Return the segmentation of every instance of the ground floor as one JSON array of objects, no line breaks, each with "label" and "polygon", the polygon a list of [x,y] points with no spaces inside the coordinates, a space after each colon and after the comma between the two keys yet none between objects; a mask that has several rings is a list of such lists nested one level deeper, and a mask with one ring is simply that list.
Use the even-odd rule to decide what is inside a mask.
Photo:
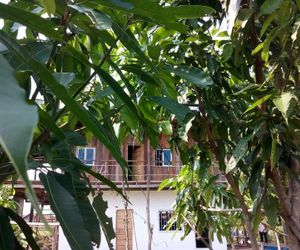
[{"label": "ground floor", "polygon": [[[124,210],[124,200],[114,192],[108,191],[103,191],[103,197],[108,203],[107,215],[112,218],[116,234],[116,238],[113,242],[116,250],[125,250],[127,245],[129,250],[146,250],[148,246],[148,233],[147,214],[146,210],[147,204],[147,195],[145,190],[128,191],[128,194],[131,204],[128,204],[128,209]],[[166,229],[166,223],[172,212],[172,207],[175,200],[175,196],[174,192],[170,190],[158,192],[153,190],[154,191],[150,191],[150,217],[153,233],[152,250],[163,250],[167,249],[178,250],[187,250],[208,249],[196,241],[195,234],[191,233],[183,240],[180,239],[183,235],[183,230],[179,230],[175,235],[175,226],[168,231]],[[227,245],[225,237],[222,242],[219,242],[216,238],[211,241],[212,247],[215,250],[227,250]],[[66,250],[70,249],[66,240],[60,231],[59,246],[59,250]],[[102,250],[109,249],[104,237],[103,236],[100,248]]]}]

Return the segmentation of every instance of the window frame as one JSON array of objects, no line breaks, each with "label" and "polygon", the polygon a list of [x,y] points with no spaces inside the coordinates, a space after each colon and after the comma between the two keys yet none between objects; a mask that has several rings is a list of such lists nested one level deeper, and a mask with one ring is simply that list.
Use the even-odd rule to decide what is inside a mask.
[{"label": "window frame", "polygon": [[[95,165],[96,155],[96,148],[91,146],[86,146],[88,147],[76,147],[76,157],[84,164],[88,166],[93,166]],[[87,155],[87,150],[88,150],[91,149],[93,150],[93,155],[92,164],[86,163],[86,161],[90,161],[86,159]],[[79,159],[79,151],[80,149],[84,149],[84,158],[83,160]]]},{"label": "window frame", "polygon": [[[169,148],[159,148],[161,149],[156,149],[155,152],[155,165],[158,166],[164,166],[162,167],[170,166],[172,165],[172,161],[173,157],[172,150]],[[166,152],[166,151],[170,152],[170,162],[169,160],[166,164],[166,161],[164,159],[164,152]],[[161,158],[162,159],[158,160],[157,159],[158,152],[161,152],[161,156],[160,156]]]},{"label": "window frame", "polygon": [[[168,221],[169,221],[172,216],[174,211],[172,210],[159,210],[158,212],[159,228],[159,232],[164,232],[173,231],[171,232],[177,231],[181,231],[181,226],[179,229],[176,222],[173,223],[171,227],[167,230]],[[162,213],[167,213],[167,218],[165,223],[164,224],[161,220],[163,219],[161,217]]]}]

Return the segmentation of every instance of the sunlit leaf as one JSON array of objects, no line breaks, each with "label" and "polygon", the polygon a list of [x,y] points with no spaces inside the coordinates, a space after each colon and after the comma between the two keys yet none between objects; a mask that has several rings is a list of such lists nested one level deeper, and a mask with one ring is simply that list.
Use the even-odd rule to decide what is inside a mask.
[{"label": "sunlit leaf", "polygon": [[168,72],[173,73],[178,76],[187,81],[201,88],[206,88],[214,84],[212,78],[200,69],[199,68],[183,66],[178,66],[174,67],[164,67],[164,70]]}]

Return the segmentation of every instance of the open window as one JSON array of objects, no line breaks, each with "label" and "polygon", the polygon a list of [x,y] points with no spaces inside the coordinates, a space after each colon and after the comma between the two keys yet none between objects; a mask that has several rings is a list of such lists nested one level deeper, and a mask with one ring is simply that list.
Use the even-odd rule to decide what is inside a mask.
[{"label": "open window", "polygon": [[210,244],[209,237],[209,231],[206,227],[206,230],[205,228],[201,235],[202,237],[202,239],[198,238],[197,239],[197,235],[195,235],[196,241],[196,248],[207,248],[207,244],[206,246],[205,242],[208,244]]},{"label": "open window", "polygon": [[168,166],[172,165],[172,154],[171,149],[157,149],[155,152],[155,165],[158,166]]},{"label": "open window", "polygon": [[95,162],[96,151],[94,147],[77,147],[76,152],[76,156],[80,161],[86,165],[93,166]]}]

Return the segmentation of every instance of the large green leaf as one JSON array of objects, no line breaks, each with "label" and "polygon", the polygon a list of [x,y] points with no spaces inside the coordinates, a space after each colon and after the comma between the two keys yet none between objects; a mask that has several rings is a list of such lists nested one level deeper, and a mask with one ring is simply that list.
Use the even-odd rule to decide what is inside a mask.
[{"label": "large green leaf", "polygon": [[[146,1],[136,0],[129,0],[125,1],[113,0],[108,1],[106,0],[93,0],[83,4],[91,5],[98,8],[99,4],[115,9],[118,9],[132,14],[133,13],[143,18],[144,20],[162,25],[170,29],[173,29],[184,33],[188,30],[182,23],[178,22],[175,16],[171,11],[177,12],[178,16],[195,15],[195,13],[193,13],[189,10],[183,10],[184,8],[177,10],[171,10],[169,14],[167,8],[162,7],[155,1],[150,0]],[[199,11],[200,16],[203,13],[202,10],[200,15]]]},{"label": "large green leaf", "polygon": [[52,22],[48,20],[30,12],[24,10],[20,8],[14,7],[6,4],[0,3],[0,17],[2,18],[11,20],[11,21],[20,23],[30,28],[35,31],[39,32],[56,40],[61,40],[61,37],[59,33],[56,28],[57,26]]},{"label": "large green leaf", "polygon": [[53,163],[59,166],[73,166],[76,170],[76,168],[89,174],[97,179],[118,193],[123,196],[124,199],[126,199],[126,195],[125,197],[120,187],[119,189],[116,184],[105,177],[99,173],[95,172],[94,171],[90,169],[90,167],[83,165],[80,161],[76,160],[67,159],[63,159],[59,158],[61,159],[52,159],[52,162],[50,163]]},{"label": "large green leaf", "polygon": [[34,233],[32,229],[21,216],[16,213],[10,209],[8,208],[4,208],[6,213],[12,220],[16,222],[25,236],[27,242],[32,250],[38,250],[40,249],[35,240],[33,234],[34,236]]},{"label": "large green leaf", "polygon": [[185,80],[201,88],[206,88],[209,86],[214,84],[212,78],[200,69],[199,68],[183,66],[178,66],[176,67],[164,67],[163,69],[168,72],[173,73],[178,76]]},{"label": "large green leaf", "polygon": [[296,98],[292,93],[288,92],[284,92],[277,98],[273,100],[273,101],[275,105],[282,114],[285,119],[287,120],[290,115],[291,111],[290,107],[291,105],[291,101]]},{"label": "large green leaf", "polygon": [[14,76],[13,70],[5,59],[0,54],[0,70],[1,80],[0,103],[0,144],[13,164],[17,172],[23,179],[28,197],[37,211],[39,215],[43,218],[42,214],[39,208],[37,200],[27,175],[27,158],[31,145],[33,137],[33,131],[36,126],[38,121],[37,108],[34,106],[28,104],[25,99],[25,92],[18,84]]},{"label": "large green leaf", "polygon": [[243,113],[246,113],[252,110],[260,105],[269,99],[272,95],[273,94],[269,94],[265,96],[256,101],[248,107],[246,111]]},{"label": "large green leaf", "polygon": [[59,184],[69,192],[74,198],[80,211],[82,217],[84,222],[85,226],[89,233],[92,241],[99,247],[100,243],[100,227],[98,219],[96,214],[87,196],[89,192],[89,189],[86,182],[80,179],[76,176],[73,176],[69,174],[60,174],[53,172],[53,176]]},{"label": "large green leaf", "polygon": [[0,227],[0,249],[7,250],[15,250],[14,234],[10,224],[10,222],[9,218],[4,209],[1,205],[0,208],[0,222],[1,220]]},{"label": "large green leaf", "polygon": [[186,106],[177,102],[177,101],[171,99],[167,97],[163,97],[153,96],[154,97],[149,97],[149,99],[162,106],[167,109],[170,113],[175,114],[176,118],[181,122],[183,122],[187,116],[188,114],[192,114],[193,112]]},{"label": "large green leaf", "polygon": [[101,224],[102,229],[106,238],[109,248],[109,249],[113,250],[113,244],[110,242],[115,238],[115,234],[112,221],[112,218],[107,217],[106,213],[105,215],[105,210],[106,212],[108,207],[106,201],[104,201],[101,193],[99,193],[95,198],[93,202],[93,206],[95,209]]},{"label": "large green leaf", "polygon": [[[25,49],[29,51],[29,52],[34,59],[42,63],[46,63],[49,59],[53,47],[53,43],[46,41],[48,42],[30,42],[23,45],[22,45]],[[13,67],[17,70],[28,70],[26,63],[22,60],[15,54],[10,52],[11,51],[6,51],[5,56],[12,67]]]},{"label": "large green leaf", "polygon": [[127,163],[122,157],[120,151],[119,145],[112,144],[111,140],[108,137],[105,130],[101,124],[93,117],[80,105],[72,98],[64,86],[57,82],[54,76],[41,64],[32,58],[30,54],[20,46],[18,45],[16,41],[11,38],[4,32],[0,30],[0,38],[6,46],[16,53],[20,58],[26,62],[28,66],[39,78],[42,82],[48,86],[51,90],[66,106],[98,139],[107,147],[123,169],[127,168]]},{"label": "large green leaf", "polygon": [[263,165],[262,161],[256,161],[258,162],[254,163],[250,174],[249,183],[249,187],[250,195],[253,200],[255,200],[258,190],[260,186],[261,176],[263,168],[264,165]]},{"label": "large green leaf", "polygon": [[73,81],[75,77],[75,73],[71,72],[57,72],[53,74],[56,80],[63,85],[63,86],[68,87],[68,85],[69,85],[71,81]]},{"label": "large green leaf", "polygon": [[267,0],[261,5],[260,10],[260,14],[263,15],[271,14],[274,11],[279,8],[284,1],[285,0]]},{"label": "large green leaf", "polygon": [[73,196],[64,188],[56,180],[54,176],[49,172],[48,174],[40,173],[39,177],[46,189],[48,196],[51,208],[54,212],[57,218],[72,249],[81,250],[91,250],[93,249],[90,235],[88,231],[85,227],[84,221],[80,212],[80,210]]},{"label": "large green leaf", "polygon": [[177,18],[199,18],[204,16],[213,14],[216,11],[212,8],[207,6],[197,5],[179,5],[181,6],[171,7],[167,7],[163,9],[169,14],[167,15],[173,15]]},{"label": "large green leaf", "polygon": [[274,196],[268,195],[264,201],[264,211],[267,217],[269,225],[273,228],[275,227],[277,223],[278,209],[277,199]]},{"label": "large green leaf", "polygon": [[94,24],[97,29],[101,30],[110,29],[112,25],[112,21],[108,16],[103,13],[99,11],[92,10],[92,9],[76,5],[69,5],[69,7],[70,7],[78,11],[78,12],[86,14],[91,20]]},{"label": "large green leaf", "polygon": [[40,0],[40,1],[42,5],[49,14],[54,14],[56,10],[56,5],[55,0]]}]

